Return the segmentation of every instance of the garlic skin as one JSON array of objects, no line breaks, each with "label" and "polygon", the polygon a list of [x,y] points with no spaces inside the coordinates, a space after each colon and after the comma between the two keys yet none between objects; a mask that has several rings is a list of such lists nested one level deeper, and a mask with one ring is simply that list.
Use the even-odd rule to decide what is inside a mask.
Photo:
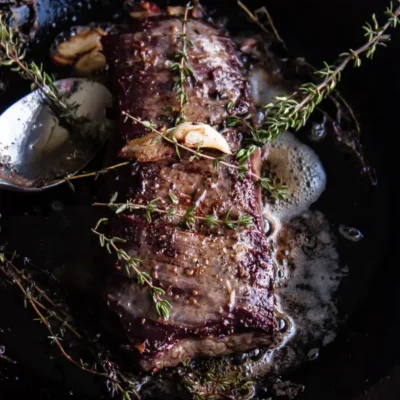
[{"label": "garlic skin", "polygon": [[182,143],[185,146],[191,148],[204,148],[215,149],[227,154],[232,154],[229,144],[221,134],[209,125],[201,123],[184,122],[176,126],[172,134],[178,142]]},{"label": "garlic skin", "polygon": [[162,140],[154,141],[154,139],[159,135],[155,133],[150,133],[146,135],[146,136],[132,140],[123,147],[119,152],[119,156],[126,159],[134,158],[141,162],[153,162],[158,161],[169,158],[174,155],[174,148],[170,145]]}]

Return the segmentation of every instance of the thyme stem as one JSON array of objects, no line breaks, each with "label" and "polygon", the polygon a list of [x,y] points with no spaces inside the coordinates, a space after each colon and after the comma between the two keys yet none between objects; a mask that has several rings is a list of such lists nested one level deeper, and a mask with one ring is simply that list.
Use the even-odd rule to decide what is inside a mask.
[{"label": "thyme stem", "polygon": [[263,23],[262,24],[257,16],[257,14],[262,13],[264,13],[267,18],[269,26],[270,26],[272,30],[275,37],[279,42],[284,43],[284,42],[275,26],[275,25],[271,16],[267,8],[265,7],[258,9],[253,13],[251,12],[245,4],[240,1],[238,1],[238,5],[246,12],[250,19],[258,25],[265,33],[270,34],[270,33]]},{"label": "thyme stem", "polygon": [[265,33],[270,34],[270,33],[268,30],[259,20],[249,9],[245,4],[240,1],[238,1],[238,3],[239,7],[243,9],[252,21],[256,23]]},{"label": "thyme stem", "polygon": [[67,176],[61,179],[62,178],[50,182],[50,184],[53,184],[66,181],[71,181],[88,177],[97,176],[105,173],[111,170],[117,169],[121,167],[126,166],[130,164],[129,160],[128,162],[124,162],[117,164],[109,166],[97,171],[93,171],[79,175]]},{"label": "thyme stem", "polygon": [[189,11],[193,8],[190,2],[186,5],[184,15],[182,19],[182,30],[178,37],[178,45],[180,45],[180,49],[176,52],[175,57],[177,61],[172,66],[172,70],[178,74],[178,78],[174,88],[177,92],[177,97],[179,101],[179,109],[176,124],[177,125],[185,121],[184,109],[189,101],[186,89],[186,86],[189,78],[193,76],[193,72],[189,65],[188,48],[193,47],[193,42],[187,37],[187,26]]},{"label": "thyme stem", "polygon": [[63,314],[66,319],[68,316],[66,312],[64,311],[59,307],[53,301],[45,292],[22,271],[18,269],[15,265],[9,262],[9,266],[14,272],[16,274],[25,282],[31,286],[31,288],[35,289],[41,297],[45,299],[53,308],[58,310],[59,312]]}]

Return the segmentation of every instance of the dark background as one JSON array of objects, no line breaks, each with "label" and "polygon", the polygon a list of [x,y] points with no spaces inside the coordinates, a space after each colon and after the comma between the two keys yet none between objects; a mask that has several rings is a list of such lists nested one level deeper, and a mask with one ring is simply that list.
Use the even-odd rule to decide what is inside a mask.
[{"label": "dark background", "polygon": [[[368,297],[351,321],[347,331],[340,339],[326,350],[320,359],[305,366],[293,376],[293,381],[305,384],[306,390],[300,398],[306,400],[352,399],[367,400],[392,400],[400,398],[400,351],[399,340],[400,270],[397,255],[399,221],[398,206],[399,183],[397,162],[399,157],[397,137],[400,133],[398,122],[400,111],[398,96],[400,92],[400,78],[398,72],[400,68],[400,28],[392,33],[392,41],[387,49],[379,49],[373,61],[364,61],[361,69],[349,69],[344,75],[340,88],[342,92],[351,102],[362,123],[363,131],[363,142],[367,157],[377,169],[379,186],[371,191],[382,194],[384,210],[370,208],[371,218],[379,213],[384,219],[377,229],[381,229],[384,243],[377,246],[380,262],[375,271],[368,290]],[[336,56],[350,47],[357,48],[364,40],[361,27],[375,11],[379,16],[388,3],[382,0],[337,0],[333,2],[309,0],[293,1],[271,1],[265,2],[281,35],[286,41],[292,53],[297,56],[304,56],[318,67],[324,59],[331,63]],[[51,382],[20,364],[13,365],[0,361],[0,398],[8,399],[17,397],[28,398],[56,399],[71,398],[70,388],[56,382]],[[217,2],[223,7],[232,8],[234,1]],[[13,326],[3,326],[0,314],[0,329],[7,330]],[[253,2],[247,0],[246,4],[253,8]],[[4,311],[8,307],[4,303],[0,309]]]}]

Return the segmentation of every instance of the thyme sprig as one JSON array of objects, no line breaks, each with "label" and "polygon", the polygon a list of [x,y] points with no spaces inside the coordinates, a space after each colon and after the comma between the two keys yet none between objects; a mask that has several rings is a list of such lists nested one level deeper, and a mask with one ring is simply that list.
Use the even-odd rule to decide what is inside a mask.
[{"label": "thyme sprig", "polygon": [[16,72],[24,79],[31,81],[34,86],[39,88],[49,106],[62,123],[71,128],[74,133],[84,136],[82,125],[88,121],[86,117],[80,117],[76,114],[80,104],[68,102],[67,94],[60,92],[56,86],[54,77],[43,70],[43,66],[39,65],[34,62],[29,62],[25,60],[26,54],[20,45],[19,39],[12,27],[7,26],[3,19],[3,16],[0,12],[0,65],[10,67],[12,71]]},{"label": "thyme sprig", "polygon": [[[286,46],[276,27],[272,18],[268,10],[265,6],[255,10],[254,12],[250,11],[248,7],[240,1],[238,1],[239,7],[243,9],[250,19],[256,24],[269,36],[273,35],[277,42],[281,43],[286,49]],[[339,114],[343,107],[349,115],[348,119],[354,126],[358,134],[360,134],[361,130],[359,122],[352,108],[346,99],[342,95],[336,87],[333,92],[327,97],[332,101],[336,108]],[[306,67],[310,70],[311,74],[310,78],[315,81],[316,76],[314,76],[318,68],[315,67],[303,58],[296,58],[295,61],[298,67]],[[265,22],[261,20],[262,15],[267,18]],[[321,113],[326,114],[323,110],[317,108]],[[269,32],[271,28],[272,32]]]},{"label": "thyme sprig", "polygon": [[93,233],[98,236],[101,247],[105,247],[109,253],[115,252],[118,260],[124,263],[125,272],[128,276],[132,276],[132,272],[136,277],[139,285],[145,285],[149,287],[151,291],[151,296],[155,305],[157,313],[164,319],[168,319],[169,317],[170,309],[173,307],[169,301],[162,298],[165,294],[165,291],[161,288],[154,285],[151,276],[146,272],[140,271],[139,266],[141,260],[134,257],[129,256],[127,252],[118,246],[117,244],[126,243],[126,240],[116,237],[109,238],[98,230],[102,224],[108,221],[107,218],[102,218],[97,222],[96,227],[91,229]]},{"label": "thyme sprig", "polygon": [[[365,44],[356,50],[350,50],[340,55],[337,62],[331,66],[326,63],[324,69],[318,70],[308,63],[303,61],[298,65],[305,65],[312,71],[316,78],[313,82],[305,83],[289,96],[282,96],[276,97],[277,101],[263,107],[264,117],[259,129],[250,127],[252,138],[249,145],[239,151],[238,158],[244,163],[254,151],[254,147],[260,147],[275,139],[290,128],[298,130],[304,126],[315,109],[327,114],[317,106],[326,98],[332,100],[340,113],[340,102],[348,112],[358,134],[360,134],[360,127],[352,109],[348,103],[338,91],[336,87],[341,78],[341,73],[352,61],[357,68],[362,64],[360,56],[364,55],[368,59],[372,58],[378,46],[385,46],[390,37],[386,32],[389,27],[396,27],[399,22],[400,7],[394,10],[392,2],[385,12],[388,21],[380,27],[375,15],[372,16],[372,24],[366,23],[363,29],[368,40]],[[260,9],[253,13],[242,3],[238,2],[239,6],[247,13],[251,20],[257,24],[264,32],[271,34],[268,28],[272,28],[277,41],[282,41],[276,29],[268,12],[266,14],[268,21],[268,26],[260,21],[259,14],[265,10]],[[231,117],[230,126],[245,124],[245,118]]]},{"label": "thyme sprig", "polygon": [[[269,36],[274,36],[275,40],[280,43],[286,48],[286,46],[276,27],[272,18],[268,10],[265,6],[255,10],[254,12],[250,11],[248,7],[240,1],[238,1],[239,7],[243,9],[251,20],[255,23]],[[333,103],[338,111],[339,112],[342,107],[346,110],[350,117],[349,119],[352,123],[359,134],[361,133],[359,122],[352,108],[345,98],[344,98],[336,87],[334,90],[328,97]],[[294,60],[299,67],[306,67],[312,72],[310,77],[314,82],[316,77],[314,75],[318,68],[315,67],[303,58],[297,58]],[[264,23],[261,19],[262,15],[267,19]],[[325,111],[319,110],[323,113]],[[272,32],[269,32],[271,28]]]},{"label": "thyme sprig", "polygon": [[[189,229],[191,229],[196,221],[203,221],[208,227],[224,226],[230,229],[237,229],[240,227],[250,227],[254,225],[253,218],[247,214],[242,214],[236,219],[230,219],[231,209],[227,210],[223,218],[219,219],[214,215],[201,216],[195,215],[195,206],[188,207],[185,212],[179,212],[172,207],[164,208],[159,208],[158,204],[161,199],[159,198],[154,199],[147,204],[137,204],[130,201],[127,201],[123,203],[115,203],[118,194],[116,193],[109,203],[94,203],[93,206],[102,207],[108,207],[118,214],[125,212],[131,212],[139,210],[144,210],[146,219],[150,224],[152,221],[152,214],[155,213],[167,215],[169,217],[181,217],[184,221],[184,225]],[[175,194],[172,198],[176,199]]]},{"label": "thyme sprig", "polygon": [[[78,332],[77,328],[73,325],[73,319],[67,308],[52,299],[49,294],[36,283],[32,279],[27,272],[18,268],[14,263],[15,253],[8,259],[4,253],[0,253],[0,269],[9,284],[16,286],[23,297],[25,306],[30,306],[37,316],[37,320],[43,324],[48,332],[48,338],[52,344],[56,345],[62,356],[70,363],[81,370],[104,379],[108,383],[112,385],[113,389],[121,394],[124,399],[131,400],[133,395],[139,400],[140,397],[136,390],[133,382],[129,379],[120,371],[116,367],[113,362],[98,349],[89,348],[90,352],[96,361],[94,364],[85,362],[81,359],[78,361],[69,354],[67,348],[62,344],[62,340],[66,334],[68,332],[80,341],[84,341],[85,348],[88,349],[87,342],[93,343],[93,341],[84,340],[84,335]],[[102,371],[98,371],[100,367]]]},{"label": "thyme sprig", "polygon": [[[205,154],[197,149],[196,150],[183,145],[167,135],[169,133],[165,134],[159,131],[156,126],[148,121],[144,121],[131,115],[124,111],[121,112],[125,117],[125,121],[130,120],[143,126],[158,135],[162,139],[175,146],[178,150],[181,149],[192,153],[195,157],[207,159],[213,161],[214,167],[217,168],[221,165],[238,171],[238,174],[241,179],[245,179],[246,173],[260,183],[261,187],[268,191],[272,197],[279,199],[286,197],[287,187],[283,185],[279,186],[273,186],[271,182],[270,178],[264,177],[264,178],[252,172],[246,164],[247,158],[239,158],[239,165],[232,164],[225,161],[220,157],[215,157]],[[254,153],[257,149],[254,145],[252,152]],[[249,150],[247,150],[247,155],[249,154]],[[238,154],[244,154],[239,152]]]},{"label": "thyme sprig", "polygon": [[188,49],[193,47],[193,43],[187,34],[187,25],[189,12],[193,7],[190,2],[186,5],[183,18],[182,19],[182,29],[178,36],[177,44],[179,48],[174,56],[176,61],[172,65],[172,71],[177,74],[177,79],[174,88],[177,92],[177,98],[179,101],[179,108],[178,115],[176,119],[176,125],[186,121],[184,110],[189,101],[186,89],[187,84],[190,78],[193,77],[193,71],[189,64]]},{"label": "thyme sprig", "polygon": [[278,137],[290,128],[298,130],[304,126],[318,104],[330,94],[336,87],[341,78],[341,74],[348,64],[353,63],[354,67],[360,67],[362,62],[361,57],[364,53],[367,59],[371,59],[375,53],[378,46],[386,46],[386,42],[390,40],[390,36],[385,33],[391,27],[396,27],[400,21],[399,17],[400,13],[400,5],[395,11],[392,4],[387,9],[385,14],[388,18],[387,22],[380,27],[374,14],[372,18],[374,20],[372,25],[368,23],[363,27],[367,38],[367,42],[356,50],[351,49],[341,54],[336,64],[334,65],[325,64],[324,68],[315,72],[316,75],[323,80],[318,84],[309,82],[301,85],[296,92],[289,96],[278,96],[275,103],[270,103],[263,108],[265,114],[260,129],[253,129],[253,143],[257,146],[262,146]]},{"label": "thyme sprig", "polygon": [[93,171],[77,175],[69,175],[64,177],[50,182],[49,184],[55,184],[61,182],[67,181],[68,182],[75,180],[89,177],[93,177],[98,178],[98,176],[103,175],[112,170],[114,170],[131,164],[132,163],[128,161],[116,164],[101,169],[96,171]]}]

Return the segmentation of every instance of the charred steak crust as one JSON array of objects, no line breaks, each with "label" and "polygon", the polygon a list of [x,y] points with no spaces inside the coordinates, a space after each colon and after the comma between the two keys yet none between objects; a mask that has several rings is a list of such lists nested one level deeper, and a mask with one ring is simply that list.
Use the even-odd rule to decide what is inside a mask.
[{"label": "charred steak crust", "polygon": [[[111,231],[127,241],[125,251],[142,260],[140,268],[150,274],[155,283],[166,290],[166,297],[173,305],[168,321],[158,317],[148,287],[138,285],[135,279],[122,276],[112,270],[107,288],[107,299],[109,306],[118,317],[126,338],[128,348],[139,354],[141,366],[145,369],[156,369],[177,364],[198,355],[220,355],[272,344],[276,331],[272,285],[274,274],[263,229],[260,189],[252,179],[240,180],[236,170],[223,167],[216,169],[211,161],[203,159],[189,160],[190,155],[183,152],[180,159],[175,155],[166,160],[142,164],[120,178],[118,185],[121,200],[131,199],[135,203],[148,204],[153,198],[161,198],[160,204],[169,207],[168,193],[173,192],[179,200],[177,210],[184,213],[189,206],[196,205],[196,215],[204,216],[212,214],[221,219],[229,208],[233,219],[245,212],[253,217],[255,227],[242,227],[234,231],[220,226],[212,228],[201,222],[196,222],[192,230],[183,230],[181,218],[155,215],[151,224],[147,223],[143,214],[116,216],[111,220]],[[169,107],[179,107],[174,88],[175,77],[171,69],[181,24],[178,18],[144,20],[131,32],[117,34],[104,38],[105,53],[109,63],[114,91],[120,110],[160,126],[173,126],[174,120]],[[189,21],[187,30],[194,46],[188,53],[194,76],[188,88],[189,103],[184,110],[188,121],[207,123],[220,129],[227,115],[226,106],[230,101],[235,104],[230,114],[241,115],[254,111],[234,45],[230,39],[214,27],[199,21]],[[147,134],[142,126],[123,122],[122,118],[114,141],[120,148],[128,141]],[[237,127],[226,130],[224,134],[233,152],[238,150],[244,137],[249,133]],[[260,165],[259,156],[256,152],[250,162],[250,167],[257,173]],[[227,160],[235,164],[235,158],[228,155]],[[217,152],[207,151],[211,155],[220,156]]]}]

